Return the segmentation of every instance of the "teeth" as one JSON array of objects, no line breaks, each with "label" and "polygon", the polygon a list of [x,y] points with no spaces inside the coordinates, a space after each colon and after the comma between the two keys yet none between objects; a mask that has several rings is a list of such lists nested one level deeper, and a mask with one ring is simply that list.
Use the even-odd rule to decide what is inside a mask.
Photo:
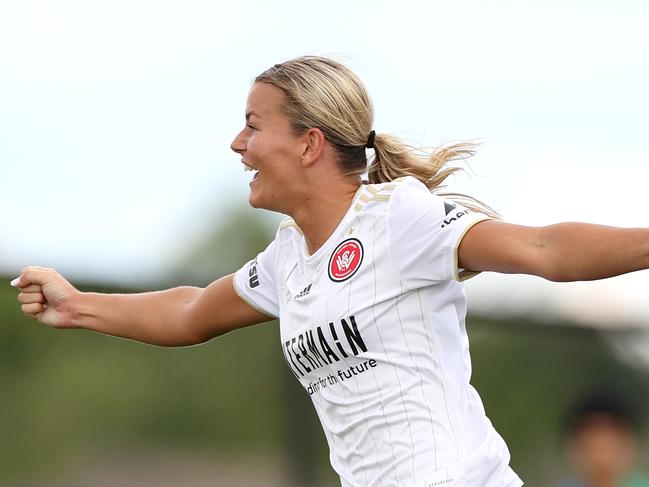
[{"label": "teeth", "polygon": [[256,170],[252,167],[244,163],[244,171],[253,171]]}]

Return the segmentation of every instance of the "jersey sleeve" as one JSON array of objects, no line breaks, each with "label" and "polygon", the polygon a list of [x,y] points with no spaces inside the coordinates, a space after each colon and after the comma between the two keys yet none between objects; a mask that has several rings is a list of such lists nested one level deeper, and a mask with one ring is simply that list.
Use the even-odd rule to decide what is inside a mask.
[{"label": "jersey sleeve", "polygon": [[235,273],[234,282],[235,292],[252,307],[265,314],[277,318],[279,315],[279,311],[276,280],[276,273],[277,251],[278,246],[277,238],[269,244],[267,248],[247,263]]},{"label": "jersey sleeve", "polygon": [[458,268],[458,248],[463,237],[470,228],[477,223],[491,218],[484,214],[473,211],[457,203],[431,193],[425,185],[414,178],[408,177],[397,186],[390,199],[390,208],[388,216],[388,227],[390,246],[390,255],[399,276],[408,285],[419,287],[443,281],[453,280],[462,281],[474,276],[478,273]]}]

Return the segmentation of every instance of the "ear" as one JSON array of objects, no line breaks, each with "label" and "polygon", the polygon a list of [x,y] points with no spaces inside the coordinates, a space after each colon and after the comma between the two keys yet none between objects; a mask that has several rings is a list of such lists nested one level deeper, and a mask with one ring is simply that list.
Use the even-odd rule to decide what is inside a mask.
[{"label": "ear", "polygon": [[309,167],[321,157],[324,151],[326,141],[322,130],[318,128],[309,128],[304,135],[306,144],[302,154],[302,167]]}]

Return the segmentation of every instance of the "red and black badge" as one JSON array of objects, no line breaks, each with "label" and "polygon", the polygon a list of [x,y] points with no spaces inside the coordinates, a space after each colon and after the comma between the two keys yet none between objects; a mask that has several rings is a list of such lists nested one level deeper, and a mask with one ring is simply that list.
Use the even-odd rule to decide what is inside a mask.
[{"label": "red and black badge", "polygon": [[335,282],[342,282],[352,277],[361,265],[363,258],[363,248],[361,242],[357,239],[351,238],[344,241],[338,245],[332,254],[329,261],[328,270],[329,278]]}]

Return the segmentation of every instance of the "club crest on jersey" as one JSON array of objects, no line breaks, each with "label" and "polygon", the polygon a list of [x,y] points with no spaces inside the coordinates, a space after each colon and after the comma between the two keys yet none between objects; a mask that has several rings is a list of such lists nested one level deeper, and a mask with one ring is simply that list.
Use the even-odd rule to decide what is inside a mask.
[{"label": "club crest on jersey", "polygon": [[342,282],[352,277],[361,265],[363,258],[363,248],[361,242],[357,239],[351,238],[344,241],[338,245],[332,254],[329,261],[328,270],[329,278],[335,282]]}]

